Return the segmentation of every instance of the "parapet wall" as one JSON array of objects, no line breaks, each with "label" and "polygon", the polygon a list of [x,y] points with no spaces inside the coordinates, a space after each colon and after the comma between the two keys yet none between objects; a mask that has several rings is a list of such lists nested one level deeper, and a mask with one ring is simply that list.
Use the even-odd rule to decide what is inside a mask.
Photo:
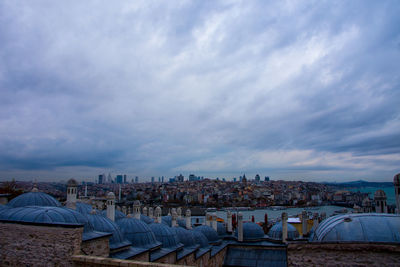
[{"label": "parapet wall", "polygon": [[83,226],[69,227],[64,227],[53,225],[34,225],[15,223],[0,222],[0,266],[40,266],[44,265],[53,266],[73,266],[72,255],[80,253]]},{"label": "parapet wall", "polygon": [[110,258],[90,256],[78,255],[73,256],[74,266],[79,267],[96,267],[115,266],[138,267],[186,267],[183,265],[179,265],[159,263],[145,262],[136,261],[130,260],[122,260]]},{"label": "parapet wall", "polygon": [[290,243],[287,248],[288,266],[400,266],[400,245],[380,244],[350,243]]}]

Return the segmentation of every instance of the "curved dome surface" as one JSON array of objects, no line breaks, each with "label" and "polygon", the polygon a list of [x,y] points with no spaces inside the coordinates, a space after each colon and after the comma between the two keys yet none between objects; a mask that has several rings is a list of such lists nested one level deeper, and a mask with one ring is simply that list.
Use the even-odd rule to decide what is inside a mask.
[{"label": "curved dome surface", "polygon": [[81,214],[73,210],[65,208],[59,207],[52,207],[32,206],[27,207],[23,207],[13,208],[4,209],[0,214],[0,219],[13,221],[26,222],[39,223],[62,224],[79,224],[84,226],[84,231],[90,231],[94,229],[89,223],[87,219]]},{"label": "curved dome surface", "polygon": [[[172,217],[169,215],[165,216],[162,216],[162,223],[170,227],[172,227]],[[184,220],[182,219],[177,219],[177,222],[178,226],[186,228],[185,227],[186,225]]]},{"label": "curved dome surface", "polygon": [[224,223],[218,222],[217,223],[217,232],[220,237],[226,236],[227,234],[226,227]]},{"label": "curved dome surface", "polygon": [[202,248],[209,247],[208,240],[206,236],[201,232],[200,231],[196,231],[190,230],[190,232],[192,232],[194,238],[196,243]]},{"label": "curved dome surface", "polygon": [[315,231],[311,241],[326,242],[349,242],[353,241],[360,242],[400,242],[400,216],[398,215],[372,213],[363,213],[359,214],[351,214],[334,216],[327,219],[322,222]]},{"label": "curved dome surface", "polygon": [[162,247],[165,248],[174,248],[180,245],[179,242],[178,238],[171,228],[168,226],[164,224],[160,223],[154,223],[149,225],[149,226],[151,230],[154,234],[157,240],[162,243]]},{"label": "curved dome surface", "polygon": [[[244,241],[259,240],[264,238],[264,232],[262,228],[257,224],[252,222],[247,222],[243,223],[243,239]],[[238,229],[236,228],[235,233],[236,238],[238,235]]]},{"label": "curved dome surface", "polygon": [[61,204],[56,199],[49,195],[45,193],[41,192],[30,192],[19,195],[6,204],[10,207],[15,208],[19,207],[36,206],[50,206],[61,207]]},{"label": "curved dome surface", "polygon": [[106,217],[102,215],[96,214],[87,214],[86,216],[89,222],[93,227],[95,231],[103,232],[108,233],[112,233],[112,235],[109,241],[111,250],[132,244],[127,240],[125,239],[119,228],[117,224]]},{"label": "curved dome surface", "polygon": [[189,247],[198,245],[193,235],[193,232],[185,229],[181,227],[171,227],[172,231],[175,232],[176,236],[177,236],[180,243],[184,244],[184,246]]},{"label": "curved dome surface", "polygon": [[149,217],[145,215],[141,214],[140,216],[140,220],[146,223],[146,224],[150,224],[154,222],[154,220]]},{"label": "curved dome surface", "polygon": [[[268,233],[268,236],[274,239],[282,239],[282,223],[281,221],[272,226]],[[299,234],[297,230],[294,226],[289,223],[287,223],[287,230],[288,234],[287,235],[288,239],[294,239],[299,237]]]},{"label": "curved dome surface", "polygon": [[144,222],[140,220],[134,218],[128,217],[117,221],[117,224],[121,230],[122,234],[131,242],[133,246],[138,247],[149,248],[153,248],[162,244],[157,241],[155,236],[148,225]]},{"label": "curved dome surface", "polygon": [[88,204],[80,202],[76,202],[76,211],[80,213],[85,215],[86,214],[90,214],[92,210],[92,206]]},{"label": "curved dome surface", "polygon": [[[116,221],[123,218],[126,218],[126,215],[122,212],[116,209],[115,210],[115,219]],[[101,210],[101,215],[105,217],[107,217],[107,210],[103,210],[102,212]]]},{"label": "curved dome surface", "polygon": [[196,227],[192,230],[196,231],[200,231],[207,239],[209,243],[214,243],[219,241],[220,240],[218,234],[212,227],[205,225],[201,225]]}]

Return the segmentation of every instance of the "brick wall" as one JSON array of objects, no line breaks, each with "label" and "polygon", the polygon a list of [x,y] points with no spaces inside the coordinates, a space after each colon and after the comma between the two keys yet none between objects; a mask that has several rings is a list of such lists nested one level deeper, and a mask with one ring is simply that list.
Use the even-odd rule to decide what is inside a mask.
[{"label": "brick wall", "polygon": [[400,246],[396,245],[378,244],[325,244],[321,243],[311,244],[298,244],[289,244],[287,252],[288,258],[288,266],[400,266]]},{"label": "brick wall", "polygon": [[78,254],[80,250],[83,227],[73,228],[67,228],[55,226],[48,226],[28,225],[13,223],[6,223],[0,222],[0,266],[40,266],[44,265],[53,266],[71,266],[73,263],[71,258],[73,254]]},{"label": "brick wall", "polygon": [[103,237],[92,240],[90,240],[82,242],[81,249],[82,249],[82,253],[86,255],[97,256],[108,257],[109,253],[109,236],[105,236],[107,237]]}]

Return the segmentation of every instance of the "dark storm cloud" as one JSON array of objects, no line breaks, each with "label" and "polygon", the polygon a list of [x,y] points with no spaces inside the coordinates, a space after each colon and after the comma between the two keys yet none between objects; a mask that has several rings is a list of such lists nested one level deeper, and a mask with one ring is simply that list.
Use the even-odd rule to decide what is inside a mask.
[{"label": "dark storm cloud", "polygon": [[75,172],[77,176],[101,171],[116,170],[139,175],[173,175],[180,171],[225,175],[235,175],[244,171],[255,172],[262,171],[269,175],[285,178],[330,178],[359,177],[386,179],[399,169],[400,152],[400,62],[400,5],[395,1],[249,1],[153,2],[149,1],[123,2],[55,2],[3,1],[0,5],[0,170],[1,176],[18,175],[22,178],[37,175],[64,177]]}]

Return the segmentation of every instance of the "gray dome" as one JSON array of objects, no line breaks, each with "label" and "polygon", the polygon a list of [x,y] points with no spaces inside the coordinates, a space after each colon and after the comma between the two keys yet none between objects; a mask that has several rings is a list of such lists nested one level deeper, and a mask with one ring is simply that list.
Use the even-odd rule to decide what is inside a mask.
[{"label": "gray dome", "polygon": [[141,214],[140,216],[140,220],[146,223],[147,224],[155,223],[154,222],[154,220],[149,217],[145,215]]},{"label": "gray dome", "polygon": [[150,228],[154,234],[157,240],[162,243],[162,247],[165,248],[175,248],[179,246],[179,242],[178,238],[168,225],[167,227],[167,225],[160,223],[154,223],[149,225]]},{"label": "gray dome", "polygon": [[355,242],[353,241],[362,242],[400,242],[400,216],[388,214],[366,213],[362,213],[360,214],[350,214],[334,216],[327,219],[322,222],[315,231],[311,241],[326,242]]},{"label": "gray dome", "polygon": [[92,210],[92,206],[88,204],[80,202],[76,202],[76,211],[80,213],[85,215],[86,214],[90,214]]},{"label": "gray dome", "polygon": [[195,231],[191,230],[190,232],[192,232],[194,238],[196,243],[202,248],[209,247],[208,240],[206,236],[200,231]]},{"label": "gray dome", "polygon": [[209,243],[214,243],[219,241],[220,240],[218,234],[212,227],[205,225],[200,225],[202,226],[198,226],[193,229],[195,231],[200,231],[207,238]]},{"label": "gray dome", "polygon": [[[272,227],[271,228],[268,233],[268,236],[274,239],[282,239],[282,222],[278,222]],[[297,230],[294,226],[289,223],[287,223],[287,230],[288,234],[287,235],[288,239],[295,239],[299,237],[299,234]]]},{"label": "gray dome", "polygon": [[187,230],[181,227],[171,227],[172,231],[175,232],[176,236],[177,236],[180,243],[184,244],[185,247],[189,247],[196,246],[197,244],[192,231]]},{"label": "gray dome", "polygon": [[72,178],[73,179],[70,179],[68,180],[67,185],[69,187],[77,187],[78,185],[77,181],[76,180]]},{"label": "gray dome", "polygon": [[[168,226],[172,227],[172,217],[169,215],[165,216],[162,216],[162,223]],[[180,226],[185,228],[186,225],[184,220],[182,219],[177,219],[177,224]]]},{"label": "gray dome", "polygon": [[[116,209],[115,210],[115,218],[116,222],[118,220],[126,217],[126,215],[122,212]],[[101,210],[101,215],[105,217],[107,217],[107,210],[103,210],[102,212]]]},{"label": "gray dome", "polygon": [[31,206],[50,206],[61,207],[61,205],[56,199],[49,195],[45,193],[41,192],[29,192],[18,196],[13,199],[7,204],[8,206],[13,208]]},{"label": "gray dome", "polygon": [[128,218],[123,218],[117,221],[117,224],[121,230],[122,234],[131,242],[133,246],[137,247],[148,248],[153,248],[161,245],[161,243],[157,241],[155,236],[148,225],[144,222],[131,217],[126,217]]},{"label": "gray dome", "polygon": [[[252,222],[244,222],[243,225],[243,239],[244,241],[259,240],[264,238],[264,232],[262,228],[257,224]],[[238,237],[238,228],[236,228],[235,232],[235,236]]]},{"label": "gray dome", "polygon": [[103,216],[98,214],[87,214],[86,216],[88,219],[89,223],[93,226],[94,230],[102,232],[111,233],[112,233],[112,235],[109,241],[110,243],[110,247],[111,249],[115,249],[123,247],[131,244],[129,241],[125,239],[116,223],[115,223],[106,217]]}]

